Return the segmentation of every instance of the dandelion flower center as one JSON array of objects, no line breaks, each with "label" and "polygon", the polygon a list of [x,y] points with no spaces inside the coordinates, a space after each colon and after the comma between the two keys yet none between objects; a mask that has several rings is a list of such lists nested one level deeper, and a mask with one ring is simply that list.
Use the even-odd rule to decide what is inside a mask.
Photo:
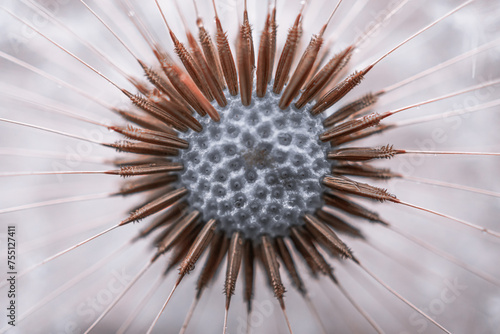
[{"label": "dandelion flower center", "polygon": [[302,225],[304,214],[311,213],[320,206],[321,200],[320,178],[327,173],[329,164],[325,159],[326,145],[320,142],[317,135],[310,135],[321,130],[321,117],[312,117],[308,111],[291,108],[282,111],[278,106],[280,96],[270,93],[263,98],[255,98],[253,103],[247,107],[242,105],[239,97],[230,98],[226,107],[220,110],[221,122],[213,122],[206,118],[201,121],[204,129],[201,133],[191,132],[184,136],[190,143],[189,149],[181,152],[180,161],[186,166],[180,178],[182,184],[190,190],[188,201],[190,206],[201,212],[205,219],[219,219],[221,229],[229,235],[238,230],[247,238],[252,239],[265,234],[273,236],[286,236],[290,226]]}]

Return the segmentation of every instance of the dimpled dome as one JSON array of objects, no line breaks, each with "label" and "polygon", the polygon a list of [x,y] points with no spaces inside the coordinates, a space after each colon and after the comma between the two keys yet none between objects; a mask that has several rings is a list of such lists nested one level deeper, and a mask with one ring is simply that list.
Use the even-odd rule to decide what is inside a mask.
[{"label": "dimpled dome", "polygon": [[182,151],[179,158],[185,167],[179,181],[190,190],[188,201],[190,206],[200,211],[205,219],[217,218],[220,222],[220,226],[228,235],[235,231],[241,231],[246,238],[255,238],[264,234],[275,236],[286,236],[289,227],[303,224],[302,216],[307,213],[311,213],[321,205],[321,192],[320,178],[329,172],[329,164],[324,157],[327,147],[318,140],[318,133],[322,128],[321,117],[312,117],[308,110],[298,110],[292,107],[282,111],[278,106],[279,96],[268,94],[261,99],[254,96],[250,106],[243,106],[239,98],[229,98],[227,106],[219,110],[221,117],[220,122],[213,122],[207,117],[199,119],[204,128],[201,133],[189,132],[183,137],[191,143],[189,149]]}]

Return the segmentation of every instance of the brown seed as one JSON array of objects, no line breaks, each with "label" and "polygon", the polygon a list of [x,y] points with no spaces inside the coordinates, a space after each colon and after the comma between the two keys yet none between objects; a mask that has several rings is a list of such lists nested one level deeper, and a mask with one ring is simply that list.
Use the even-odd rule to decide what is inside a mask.
[{"label": "brown seed", "polygon": [[177,156],[179,152],[175,149],[163,146],[146,143],[125,141],[120,141],[115,143],[109,144],[102,144],[105,146],[116,148],[115,149],[120,152],[126,152],[131,153],[152,155],[163,156]]},{"label": "brown seed", "polygon": [[323,184],[331,189],[352,194],[359,196],[370,198],[381,202],[388,201],[399,203],[399,200],[393,195],[388,193],[386,189],[375,187],[368,184],[358,182],[354,181],[342,176],[325,176],[322,181]]},{"label": "brown seed", "polygon": [[279,104],[280,109],[286,109],[291,103],[295,97],[299,94],[300,90],[307,78],[313,66],[323,42],[323,39],[321,35],[313,36],[310,42],[303,55],[281,97]]},{"label": "brown seed", "polygon": [[207,63],[199,46],[196,40],[188,29],[186,32],[189,44],[192,51],[193,57],[198,65],[201,71],[202,76],[205,80],[212,95],[216,100],[220,107],[224,107],[227,105],[227,101],[223,91],[223,87],[221,86],[214,73],[214,72]]},{"label": "brown seed", "polygon": [[170,115],[164,112],[160,109],[153,105],[149,100],[142,96],[132,94],[125,90],[121,90],[131,101],[135,105],[152,116],[174,127],[180,131],[185,132],[189,129],[185,125],[180,123],[180,122]]},{"label": "brown seed", "polygon": [[[186,102],[175,90],[171,84],[166,80],[157,72],[151,68],[141,61],[139,63],[143,69],[144,72],[149,81],[159,90],[167,96],[173,104],[174,103],[179,108],[180,108],[186,112],[191,113],[191,110],[185,106]],[[142,93],[146,95],[145,91]]]},{"label": "brown seed", "polygon": [[336,126],[328,130],[320,135],[320,140],[324,142],[329,141],[336,138],[346,136],[365,129],[369,127],[375,126],[379,124],[380,120],[384,118],[382,115],[375,113],[359,118],[353,120],[349,120]]},{"label": "brown seed", "polygon": [[193,229],[196,223],[200,217],[200,213],[196,210],[195,210],[184,216],[169,227],[161,237],[161,239],[158,243],[158,247],[153,259],[156,259],[163,254],[172,248],[173,246],[180,238],[187,229]]},{"label": "brown seed", "polygon": [[202,75],[202,72],[198,65],[194,60],[192,56],[186,48],[183,43],[180,42],[172,31],[170,31],[170,35],[172,40],[174,44],[174,50],[177,55],[183,64],[187,72],[191,78],[198,88],[209,101],[213,101],[213,97],[211,93],[208,88],[208,85],[205,79]]},{"label": "brown seed", "polygon": [[291,227],[291,237],[297,249],[305,260],[312,272],[313,273],[321,272],[323,274],[332,277],[333,275],[333,270],[326,260],[324,258],[318,251],[312,242],[310,234],[304,228],[300,227]]},{"label": "brown seed", "polygon": [[224,233],[218,233],[213,239],[211,243],[210,250],[205,264],[199,276],[197,283],[197,298],[199,299],[203,291],[207,286],[211,279],[215,276],[217,272],[220,268],[220,265],[226,254],[229,246],[229,239],[225,237]]},{"label": "brown seed", "polygon": [[272,79],[272,76],[274,65],[276,53],[277,38],[277,34],[276,11],[276,7],[273,7],[269,27],[269,46],[270,44],[269,51],[270,49],[269,56],[268,80],[268,84]]},{"label": "brown seed", "polygon": [[319,209],[314,213],[320,220],[335,230],[344,234],[347,234],[352,237],[357,238],[365,239],[365,237],[361,231],[361,230],[348,223],[336,216],[334,214],[323,209]]},{"label": "brown seed", "polygon": [[272,288],[274,292],[275,297],[282,302],[283,296],[285,292],[285,289],[282,283],[281,278],[279,272],[279,268],[277,260],[277,257],[269,236],[263,235],[261,238],[261,245],[262,253],[264,261],[263,262],[267,270],[269,280]]},{"label": "brown seed", "polygon": [[317,103],[312,107],[311,112],[312,115],[317,115],[323,112],[329,108],[336,103],[346,95],[360,83],[364,77],[373,66],[369,66],[363,70],[355,72],[338,84],[327,93],[319,99]]},{"label": "brown seed", "polygon": [[254,272],[255,268],[254,259],[253,246],[251,240],[246,240],[245,243],[243,253],[244,277],[244,283],[245,281],[244,290],[244,300],[247,304],[247,312],[251,313],[253,295],[254,285]]},{"label": "brown seed", "polygon": [[280,257],[281,258],[293,284],[302,295],[306,295],[306,290],[303,282],[298,272],[290,252],[285,242],[282,238],[275,238],[277,252]]},{"label": "brown seed", "polygon": [[366,138],[372,135],[380,133],[385,130],[393,127],[392,125],[382,124],[378,124],[371,128],[366,129],[347,135],[333,138],[329,143],[333,146],[337,146],[354,141],[361,139]]},{"label": "brown seed", "polygon": [[124,225],[134,221],[137,221],[153,214],[159,211],[164,209],[187,194],[187,189],[183,187],[184,188],[177,189],[167,193],[164,195],[155,199],[132,213],[131,215],[120,223],[120,225]]},{"label": "brown seed", "polygon": [[115,131],[126,136],[131,139],[137,140],[154,144],[163,145],[168,147],[186,149],[189,147],[189,143],[187,141],[180,138],[177,135],[163,132],[164,131],[157,131],[145,129],[141,129],[133,127],[129,125],[126,127],[121,127],[113,126],[109,127],[110,130]]},{"label": "brown seed", "polygon": [[176,133],[171,126],[157,119],[145,114],[140,115],[135,112],[125,110],[121,109],[114,109],[114,111],[120,115],[126,120],[145,128],[153,130],[160,131],[168,132],[174,134]]},{"label": "brown seed", "polygon": [[217,221],[214,219],[212,219],[206,222],[201,231],[197,236],[195,240],[192,244],[185,258],[182,262],[179,269],[179,274],[182,276],[188,273],[194,269],[195,264],[201,255],[208,246],[214,235],[217,225]]},{"label": "brown seed", "polygon": [[226,33],[223,31],[221,23],[218,17],[216,15],[216,40],[219,58],[224,75],[227,86],[230,94],[234,96],[238,94],[238,83],[236,67],[229,43],[227,37]]},{"label": "brown seed", "polygon": [[322,122],[325,127],[330,127],[343,120],[361,111],[363,111],[375,104],[378,100],[379,95],[371,93],[367,93],[360,98],[342,107],[329,116]]},{"label": "brown seed", "polygon": [[163,173],[174,171],[179,171],[184,169],[183,163],[171,163],[165,162],[167,163],[150,163],[142,165],[126,166],[122,167],[118,170],[107,171],[106,174],[120,175],[124,177],[131,176],[145,175]]},{"label": "brown seed", "polygon": [[364,147],[352,147],[333,150],[327,153],[327,158],[329,159],[345,161],[366,161],[376,159],[388,159],[392,157],[397,154],[404,153],[404,150],[395,150],[392,145],[383,146],[374,148]]},{"label": "brown seed", "polygon": [[117,195],[123,195],[121,196],[129,195],[145,191],[159,188],[172,183],[178,180],[177,175],[163,175],[159,176],[147,176],[139,179],[135,178],[134,179],[124,183],[121,187],[119,192],[117,192]]},{"label": "brown seed", "polygon": [[353,163],[347,162],[332,166],[332,173],[337,174],[349,175],[366,177],[378,179],[388,179],[396,177],[401,177],[401,175],[393,172],[387,168],[380,168],[372,166],[367,164],[361,163]]},{"label": "brown seed", "polygon": [[339,237],[335,233],[335,232],[323,223],[313,216],[309,214],[305,214],[304,218],[306,229],[314,236],[316,240],[320,241],[334,256],[339,255],[342,257],[351,259],[353,256],[351,251]]},{"label": "brown seed", "polygon": [[344,67],[350,59],[353,50],[353,46],[350,46],[338,54],[333,57],[308,83],[305,87],[304,90],[299,99],[295,104],[296,107],[300,109],[313,99]]},{"label": "brown seed", "polygon": [[284,86],[288,80],[289,73],[292,65],[302,32],[302,15],[303,14],[299,13],[296,18],[294,23],[288,32],[286,41],[284,46],[277,66],[273,87],[273,92],[276,94],[280,94]]},{"label": "brown seed", "polygon": [[268,13],[266,20],[264,28],[262,32],[259,46],[257,67],[256,76],[256,95],[259,97],[264,97],[267,91],[267,85],[269,81],[269,74],[272,70],[270,72],[271,60],[271,54],[270,27],[270,16]]},{"label": "brown seed", "polygon": [[204,116],[207,114],[215,121],[219,121],[220,117],[215,109],[196,86],[194,82],[180,69],[175,65],[165,59],[164,58],[161,64],[164,71],[175,89],[193,108],[200,116]]},{"label": "brown seed", "polygon": [[182,216],[186,215],[186,210],[188,206],[187,202],[183,201],[178,201],[172,204],[167,210],[167,211],[162,214],[151,221],[147,227],[141,230],[138,237],[142,238],[147,236],[161,227],[167,226],[171,224]]},{"label": "brown seed", "polygon": [[209,66],[212,70],[220,87],[223,89],[226,87],[223,76],[222,68],[216,51],[212,40],[209,33],[207,32],[202,23],[201,19],[198,18],[197,22],[199,29],[199,40],[201,44],[206,61]]},{"label": "brown seed", "polygon": [[381,223],[385,225],[386,223],[380,218],[379,214],[373,211],[369,210],[363,206],[353,201],[346,196],[339,193],[327,191],[323,194],[323,198],[326,204],[330,206],[335,207],[339,209],[352,215],[366,219],[375,222]]},{"label": "brown seed", "polygon": [[246,106],[250,105],[253,86],[254,58],[254,52],[252,34],[251,28],[248,19],[248,15],[245,9],[243,23],[242,23],[238,37],[237,50],[238,71],[240,88],[240,93],[242,104]]},{"label": "brown seed", "polygon": [[198,224],[191,230],[186,229],[183,233],[174,244],[173,248],[172,253],[169,258],[168,265],[164,271],[164,275],[168,275],[169,272],[178,265],[183,260],[189,255],[188,253],[200,232],[202,228],[202,224]]},{"label": "brown seed", "polygon": [[232,235],[231,239],[228,252],[228,257],[226,274],[224,288],[224,292],[226,295],[226,309],[228,311],[231,297],[234,293],[236,283],[239,273],[241,264],[243,249],[243,240],[240,232],[236,232]]}]

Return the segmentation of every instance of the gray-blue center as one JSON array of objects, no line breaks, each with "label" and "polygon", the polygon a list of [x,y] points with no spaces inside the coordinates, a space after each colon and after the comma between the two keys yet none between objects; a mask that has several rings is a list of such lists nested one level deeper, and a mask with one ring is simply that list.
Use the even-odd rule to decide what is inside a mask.
[{"label": "gray-blue center", "polygon": [[329,172],[330,166],[325,157],[326,145],[318,141],[318,134],[322,131],[321,117],[311,117],[307,110],[297,110],[290,108],[284,111],[278,108],[279,97],[268,93],[265,98],[259,99],[254,96],[251,105],[247,107],[242,105],[239,96],[228,98],[228,107],[218,109],[222,120],[216,124],[207,117],[199,119],[205,129],[200,133],[190,132],[181,136],[190,142],[190,148],[182,151],[180,156],[185,168],[180,177],[181,183],[190,190],[188,200],[191,207],[200,211],[205,220],[213,218],[218,220],[220,228],[230,235],[233,231],[241,231],[245,238],[255,238],[263,234],[273,236],[286,236],[290,227],[303,224],[302,216],[306,213],[312,213],[322,205],[320,178]]}]

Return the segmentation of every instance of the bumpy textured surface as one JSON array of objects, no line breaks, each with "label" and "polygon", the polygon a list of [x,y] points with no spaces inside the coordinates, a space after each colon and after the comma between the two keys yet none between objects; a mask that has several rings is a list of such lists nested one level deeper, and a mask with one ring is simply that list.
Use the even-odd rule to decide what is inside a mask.
[{"label": "bumpy textured surface", "polygon": [[253,97],[251,106],[244,107],[238,97],[229,98],[227,107],[220,109],[221,120],[218,124],[207,117],[200,119],[205,129],[201,133],[191,132],[181,135],[190,142],[190,149],[182,151],[180,158],[186,168],[180,178],[181,183],[190,190],[188,201],[191,206],[202,213],[205,220],[213,218],[220,220],[220,227],[228,233],[238,230],[242,232],[246,238],[254,238],[262,234],[273,236],[286,236],[290,226],[303,224],[301,217],[306,213],[313,213],[321,204],[321,191],[320,178],[329,172],[329,164],[325,158],[327,147],[318,140],[318,134],[322,130],[321,117],[311,117],[307,110],[298,111],[292,108],[283,111],[278,108],[279,97],[268,93],[264,99]]}]

